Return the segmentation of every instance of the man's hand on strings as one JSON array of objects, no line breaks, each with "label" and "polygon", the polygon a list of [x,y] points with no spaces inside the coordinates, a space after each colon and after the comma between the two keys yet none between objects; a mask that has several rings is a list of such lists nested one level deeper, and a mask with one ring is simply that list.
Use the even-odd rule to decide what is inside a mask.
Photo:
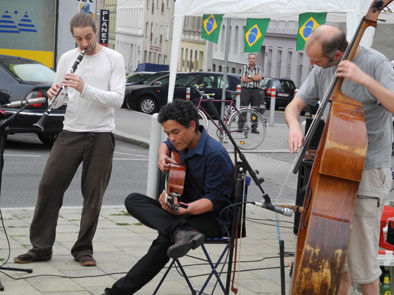
[{"label": "man's hand on strings", "polygon": [[290,152],[293,153],[297,151],[302,145],[304,138],[304,134],[302,130],[300,124],[299,127],[294,126],[289,129],[288,143]]},{"label": "man's hand on strings", "polygon": [[177,164],[177,162],[169,157],[169,156],[163,153],[161,154],[159,154],[158,166],[160,170],[164,173],[168,173],[171,164]]},{"label": "man's hand on strings", "polygon": [[361,85],[365,85],[366,81],[372,78],[364,72],[354,63],[346,60],[339,63],[337,68],[336,75],[338,77],[342,78],[346,78],[357,84]]},{"label": "man's hand on strings", "polygon": [[159,198],[159,200],[160,204],[162,209],[174,215],[180,215],[184,214],[186,209],[179,207],[177,213],[175,210],[171,210],[168,206],[165,200],[166,197],[166,193],[164,189]]}]

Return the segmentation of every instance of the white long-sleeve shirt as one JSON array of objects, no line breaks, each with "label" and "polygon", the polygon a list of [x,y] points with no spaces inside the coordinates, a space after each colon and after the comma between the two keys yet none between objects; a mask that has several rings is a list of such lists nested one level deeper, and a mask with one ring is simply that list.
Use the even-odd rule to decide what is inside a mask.
[{"label": "white long-sleeve shirt", "polygon": [[[84,89],[81,93],[71,87],[66,90],[68,94],[68,100],[63,129],[74,132],[111,132],[115,129],[114,108],[120,108],[124,100],[125,84],[125,67],[124,60],[121,54],[113,50],[103,47],[101,51],[95,55],[89,56],[85,55],[75,71],[76,75],[80,76],[85,83]],[[59,61],[55,83],[61,83],[64,77],[69,71],[80,53],[76,47],[62,55]],[[64,104],[65,95],[60,95],[54,107],[55,108],[59,107]]]}]

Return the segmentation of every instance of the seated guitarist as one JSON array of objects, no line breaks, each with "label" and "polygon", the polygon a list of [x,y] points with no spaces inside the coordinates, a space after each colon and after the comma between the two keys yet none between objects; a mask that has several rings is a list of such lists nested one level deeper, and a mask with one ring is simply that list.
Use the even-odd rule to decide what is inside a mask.
[{"label": "seated guitarist", "polygon": [[226,225],[224,227],[219,218],[220,210],[230,204],[230,200],[235,185],[234,166],[227,152],[216,140],[209,136],[203,126],[199,126],[198,114],[194,105],[191,101],[176,100],[161,109],[157,120],[162,124],[168,139],[159,146],[159,158],[158,165],[160,170],[167,173],[172,163],[177,164],[170,157],[171,151],[178,151],[182,162],[186,167],[186,172],[184,190],[181,202],[188,204],[187,208],[178,208],[178,212],[168,207],[165,201],[166,192],[162,191],[159,201],[138,193],[132,193],[125,199],[125,205],[129,213],[145,225],[158,231],[158,237],[153,242],[146,255],[141,258],[130,270],[125,277],[120,279],[110,288],[106,288],[104,294],[120,295],[127,294],[133,294],[155,277],[171,258],[178,258],[187,254],[189,250],[199,247],[206,237],[222,237],[230,222],[230,209],[222,217]]}]

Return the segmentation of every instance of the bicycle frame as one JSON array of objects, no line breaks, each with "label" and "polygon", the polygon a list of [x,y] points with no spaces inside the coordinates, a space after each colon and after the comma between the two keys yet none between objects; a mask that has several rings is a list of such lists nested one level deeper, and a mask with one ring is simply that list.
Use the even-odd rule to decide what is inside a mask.
[{"label": "bicycle frame", "polygon": [[[227,123],[231,115],[231,109],[234,108],[234,111],[240,114],[240,110],[247,109],[251,108],[249,107],[241,107],[238,109],[235,104],[234,101],[235,100],[219,100],[209,99],[210,101],[215,102],[229,102],[229,108],[226,115],[224,122],[225,125],[227,125]],[[211,121],[218,130],[220,130],[221,133],[224,133],[224,128],[215,123],[215,122],[212,118],[204,108],[201,104],[203,101],[207,101],[207,99],[201,98],[200,97],[199,102],[196,108],[198,110],[200,110],[206,115],[207,119]],[[205,95],[207,94],[202,94]]]},{"label": "bicycle frame", "polygon": [[[203,101],[207,101],[207,99],[200,98],[197,106],[197,110],[201,110],[207,117],[215,126],[216,128],[222,132],[225,130],[217,124],[215,122],[205,109],[203,107],[201,104]],[[234,110],[239,113],[238,109],[236,107],[233,100],[219,100],[209,99],[213,102],[230,102],[229,109],[227,112],[224,122],[225,126],[226,125],[231,113],[231,108],[234,107]]]}]

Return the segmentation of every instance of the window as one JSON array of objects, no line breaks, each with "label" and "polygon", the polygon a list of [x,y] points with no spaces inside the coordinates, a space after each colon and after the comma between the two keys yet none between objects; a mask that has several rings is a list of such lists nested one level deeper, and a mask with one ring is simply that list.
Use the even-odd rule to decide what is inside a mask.
[{"label": "window", "polygon": [[150,0],[147,0],[147,9],[149,9],[149,6]]},{"label": "window", "polygon": [[171,0],[167,0],[167,8],[170,8],[171,6]]},{"label": "window", "polygon": [[[223,75],[216,74],[212,73],[213,74],[206,74],[204,77],[203,81],[204,85],[203,87],[210,88],[222,88],[223,86]],[[226,89],[227,88],[229,87],[229,82],[227,77]]]},{"label": "window", "polygon": [[282,67],[282,48],[278,48],[277,61],[277,77],[281,77],[282,75],[281,71]]},{"label": "window", "polygon": [[181,77],[175,81],[175,87],[194,87],[194,85],[198,83],[198,81],[200,78],[201,74],[192,74],[190,75],[186,75]]},{"label": "window", "polygon": [[149,22],[146,22],[145,33],[145,38],[148,38],[149,30]]},{"label": "window", "polygon": [[[218,82],[218,88],[223,88],[223,82],[224,84],[223,77],[224,76],[217,76]],[[226,84],[226,90],[229,86],[229,82],[227,77]]]},{"label": "window", "polygon": [[239,29],[238,24],[235,28],[234,44],[233,42],[234,46],[234,53],[237,53],[238,43],[238,39]]},{"label": "window", "polygon": [[152,0],[152,14],[154,14],[154,8],[155,4],[154,6],[154,0]]},{"label": "window", "polygon": [[165,40],[168,41],[169,40],[170,32],[170,25],[168,24],[166,24],[166,36]]},{"label": "window", "polygon": [[163,38],[163,24],[160,24],[160,46],[162,44]]},{"label": "window", "polygon": [[288,52],[287,65],[287,69],[286,76],[289,77],[290,77],[291,73],[291,69],[292,55],[292,51],[290,48]]},{"label": "window", "polygon": [[153,23],[151,23],[151,27],[150,38],[150,42],[152,45],[153,39]]},{"label": "window", "polygon": [[161,12],[162,16],[164,13],[164,6],[165,8],[164,0],[162,0],[162,7]]}]

